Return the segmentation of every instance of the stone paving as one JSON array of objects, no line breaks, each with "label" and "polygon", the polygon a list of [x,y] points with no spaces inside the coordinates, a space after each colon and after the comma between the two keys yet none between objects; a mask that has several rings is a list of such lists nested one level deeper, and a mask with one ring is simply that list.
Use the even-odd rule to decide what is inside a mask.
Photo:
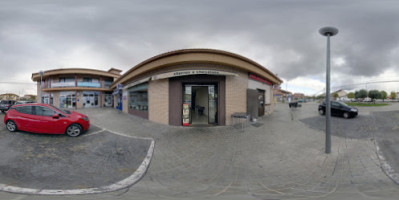
[{"label": "stone paving", "polygon": [[259,120],[256,126],[248,125],[244,132],[231,126],[203,128],[177,127],[158,124],[154,123],[110,109],[91,109],[79,110],[91,118],[92,123],[117,133],[129,134],[133,136],[154,138],[155,144],[154,155],[147,173],[141,181],[129,188],[115,192],[92,195],[50,196],[29,196],[5,193],[0,193],[0,199],[396,199],[399,195],[399,187],[383,171],[377,154],[376,143],[372,138],[356,138],[332,137],[332,153],[328,155],[324,154],[324,131],[313,129],[299,120],[318,116],[316,103],[305,103],[301,108],[289,109],[287,105],[281,104],[277,105],[274,113]]}]

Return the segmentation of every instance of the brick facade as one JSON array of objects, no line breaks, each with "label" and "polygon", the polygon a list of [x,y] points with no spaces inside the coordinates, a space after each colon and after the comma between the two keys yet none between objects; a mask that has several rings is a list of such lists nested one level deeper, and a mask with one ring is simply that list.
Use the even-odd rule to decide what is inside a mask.
[{"label": "brick facade", "polygon": [[237,70],[235,73],[239,75],[237,76],[226,76],[226,125],[231,125],[232,123],[231,115],[236,112],[247,112],[247,102],[246,95],[247,97],[248,78],[248,74],[245,72]]},{"label": "brick facade", "polygon": [[149,120],[160,123],[164,124],[168,124],[169,122],[169,83],[168,79],[160,79],[162,80],[151,81],[149,82],[148,91],[150,91],[148,94],[148,101]]}]

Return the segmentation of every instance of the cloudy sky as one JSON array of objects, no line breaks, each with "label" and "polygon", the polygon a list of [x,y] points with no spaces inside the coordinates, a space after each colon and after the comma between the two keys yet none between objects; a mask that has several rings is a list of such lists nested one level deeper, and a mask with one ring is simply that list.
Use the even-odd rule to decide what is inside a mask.
[{"label": "cloudy sky", "polygon": [[128,0],[86,0],[14,0],[10,1],[0,0],[0,93],[10,92],[18,94],[36,93],[35,86],[31,80],[31,73],[43,70],[76,67],[106,70],[112,67],[126,71],[140,62],[158,54],[178,49],[191,48],[206,48],[219,49],[239,54],[260,63],[284,80],[281,88],[310,95],[321,92],[325,88],[326,38],[317,33],[320,28],[326,26],[336,26],[339,30],[339,34],[331,38],[331,72],[332,90],[341,89],[352,90],[365,88],[399,92],[399,0],[337,0],[331,1],[309,0]]}]

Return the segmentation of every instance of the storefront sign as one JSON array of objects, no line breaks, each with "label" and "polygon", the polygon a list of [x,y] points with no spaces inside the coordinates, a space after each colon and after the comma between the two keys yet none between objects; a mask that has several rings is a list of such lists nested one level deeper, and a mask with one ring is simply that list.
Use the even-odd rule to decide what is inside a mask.
[{"label": "storefront sign", "polygon": [[136,85],[146,82],[148,82],[150,78],[148,77],[149,78],[145,78],[134,82],[130,83],[123,87],[125,89],[127,89]]},{"label": "storefront sign", "polygon": [[116,89],[113,91],[113,95],[117,95],[118,94],[122,91],[123,87],[123,85],[121,84],[117,84]]},{"label": "storefront sign", "polygon": [[153,76],[152,76],[151,80],[155,80],[167,78],[183,76],[194,75],[210,75],[229,76],[237,76],[237,74],[229,72],[214,70],[179,70],[181,71],[177,71],[160,74]]},{"label": "storefront sign", "polygon": [[184,103],[183,106],[183,126],[189,126],[190,115],[190,111],[189,106],[187,103]]},{"label": "storefront sign", "polygon": [[253,74],[249,74],[249,78],[260,82],[264,83],[268,85],[272,85],[272,83],[268,81],[267,80]]}]

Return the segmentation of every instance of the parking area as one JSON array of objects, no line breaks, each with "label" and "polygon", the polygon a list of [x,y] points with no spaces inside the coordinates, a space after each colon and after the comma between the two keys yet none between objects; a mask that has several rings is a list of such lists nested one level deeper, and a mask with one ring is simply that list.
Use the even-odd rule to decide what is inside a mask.
[{"label": "parking area", "polygon": [[[138,156],[140,149],[144,151],[150,145],[146,139],[136,140],[144,137],[153,138],[155,146],[151,163],[146,173],[136,184],[118,191],[91,195],[36,196],[12,194],[0,191],[0,197],[4,199],[42,200],[77,199],[214,199],[397,199],[399,186],[393,182],[383,169],[383,163],[390,163],[388,155],[385,161],[381,161],[378,155],[380,143],[371,136],[381,129],[375,123],[387,124],[385,131],[391,130],[392,135],[396,133],[394,122],[387,122],[387,118],[397,114],[395,105],[377,110],[361,110],[358,118],[346,120],[342,118],[333,117],[333,122],[338,128],[334,131],[332,139],[332,154],[324,154],[324,138],[323,123],[324,117],[317,113],[317,103],[303,103],[303,107],[290,109],[287,104],[277,104],[273,114],[259,119],[257,123],[248,125],[244,130],[230,126],[220,127],[177,127],[153,123],[146,120],[110,109],[83,109],[78,111],[89,116],[93,125],[89,132],[77,138],[58,136],[39,135],[27,133],[10,133],[5,130],[4,125],[0,125],[1,139],[1,166],[6,166],[12,175],[1,174],[0,180],[6,180],[11,184],[37,188],[50,189],[64,188],[63,184],[58,184],[53,181],[42,183],[47,181],[60,171],[53,170],[34,177],[32,172],[37,172],[32,165],[20,167],[19,173],[10,171],[16,171],[16,166],[27,165],[32,161],[21,158],[36,156],[37,164],[39,158],[47,162],[45,169],[49,167],[48,159],[54,163],[63,162],[65,176],[56,179],[64,182],[69,189],[97,187],[117,181],[131,174],[135,167],[129,168],[133,159],[142,160],[144,153]],[[54,142],[53,148],[58,144],[71,143],[61,149],[64,153],[55,154],[54,150],[37,149],[23,150],[29,148],[30,142],[42,147]],[[31,181],[31,185],[23,185],[24,179]],[[385,135],[388,142],[392,136]],[[87,164],[74,165],[80,161]],[[83,167],[97,165],[92,169]],[[361,132],[356,132],[357,128],[361,128]],[[384,154],[388,151],[381,148]],[[145,147],[137,148],[145,143]],[[79,153],[80,158],[74,158]],[[133,170],[127,172],[126,168]],[[25,144],[25,148],[20,147]]]},{"label": "parking area", "polygon": [[[392,103],[386,107],[378,108],[373,107],[371,108],[359,108],[359,116],[355,118],[346,119],[339,117],[331,117],[331,134],[339,137],[353,139],[361,139],[375,141],[378,148],[378,153],[382,161],[385,166],[381,166],[385,171],[395,182],[399,184],[399,176],[397,172],[399,172],[399,146],[396,144],[399,144],[399,103]],[[314,129],[325,131],[326,121],[325,117],[321,115],[300,119],[300,121]]]},{"label": "parking area", "polygon": [[[119,182],[129,177],[136,172],[146,158],[153,140],[135,138],[118,135],[96,126],[91,126],[88,132],[79,137],[69,137],[65,135],[54,135],[36,134],[24,132],[9,132],[5,127],[4,123],[1,121],[0,126],[0,184],[4,184],[0,189],[6,191],[26,193],[63,193],[63,191],[72,191],[75,193],[92,193],[99,192],[102,190],[109,191],[113,188],[105,188],[111,185]],[[81,190],[91,188],[90,191]],[[4,113],[0,119],[3,120]]]}]

